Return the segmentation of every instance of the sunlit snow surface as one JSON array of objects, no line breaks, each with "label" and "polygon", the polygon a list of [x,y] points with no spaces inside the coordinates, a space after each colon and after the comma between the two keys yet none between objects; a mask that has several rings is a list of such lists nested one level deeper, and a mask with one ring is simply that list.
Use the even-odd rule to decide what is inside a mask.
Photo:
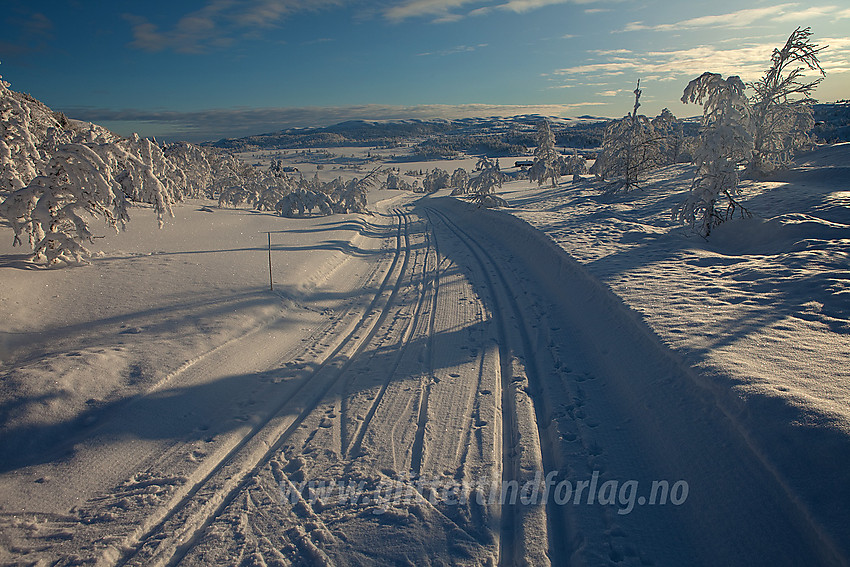
[{"label": "sunlit snow surface", "polygon": [[[746,563],[790,553],[815,563],[846,558],[850,469],[850,295],[848,269],[850,246],[850,143],[802,154],[792,170],[742,184],[743,201],[755,216],[721,225],[707,241],[672,221],[672,208],[685,197],[693,169],[682,164],[657,171],[643,188],[627,195],[603,196],[592,177],[543,189],[524,181],[507,182],[501,193],[513,207],[488,212],[448,199],[374,190],[370,201],[378,214],[294,219],[192,201],[179,206],[174,220],[158,231],[151,210],[135,209],[127,232],[94,241],[99,253],[88,266],[49,270],[32,265],[8,238],[0,242],[0,563],[102,560],[105,564],[182,559],[185,563],[352,564],[530,562],[650,564]],[[629,515],[594,505],[540,511],[425,503],[426,497],[377,515],[373,506],[286,505],[279,487],[313,478],[363,481],[372,495],[383,482],[409,483],[411,471],[464,482],[480,475],[523,480],[538,470],[558,470],[559,478],[685,479],[692,495],[680,508],[637,509]],[[406,164],[403,169],[474,167],[473,159]],[[538,251],[551,244],[546,235],[582,265]],[[269,290],[268,230],[272,235],[274,292]],[[514,215],[543,232],[534,234],[506,215]],[[311,392],[311,384],[332,384],[325,394]]]}]

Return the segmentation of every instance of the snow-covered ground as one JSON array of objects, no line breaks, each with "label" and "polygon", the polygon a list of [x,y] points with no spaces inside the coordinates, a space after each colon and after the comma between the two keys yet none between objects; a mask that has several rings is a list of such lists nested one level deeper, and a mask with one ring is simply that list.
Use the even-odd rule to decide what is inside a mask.
[{"label": "snow-covered ground", "polygon": [[[763,218],[731,222],[706,241],[671,222],[670,210],[691,182],[688,166],[665,168],[641,192],[604,198],[591,180],[549,189],[511,181],[503,189],[512,209],[485,211],[447,196],[372,191],[373,214],[294,219],[194,202],[177,207],[177,219],[158,232],[150,210],[137,209],[127,232],[96,241],[103,254],[89,266],[56,270],[35,269],[6,241],[0,243],[0,316],[3,321],[0,393],[0,563],[208,564],[454,564],[659,565],[846,564],[850,558],[850,443],[848,253],[850,144],[820,148],[771,181],[745,183],[746,203]],[[271,230],[273,291],[269,289],[268,236]]]}]

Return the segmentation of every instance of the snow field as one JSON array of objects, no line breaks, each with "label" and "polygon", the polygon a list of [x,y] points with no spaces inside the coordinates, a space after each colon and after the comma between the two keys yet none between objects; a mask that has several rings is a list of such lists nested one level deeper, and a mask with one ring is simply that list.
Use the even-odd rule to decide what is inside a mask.
[{"label": "snow field", "polygon": [[[588,181],[544,190],[519,181],[504,188],[513,209],[490,212],[440,194],[426,197],[391,191],[372,191],[374,214],[289,220],[248,211],[177,209],[186,218],[170,232],[105,238],[104,256],[87,268],[27,271],[12,250],[3,259],[4,296],[0,304],[10,322],[3,362],[4,398],[0,519],[0,561],[9,562],[92,561],[123,565],[295,564],[718,565],[846,563],[846,384],[846,219],[841,146],[807,156],[785,178],[751,183],[751,202],[801,214],[732,223],[708,244],[670,223],[668,211],[689,183],[688,169],[678,165],[658,173],[654,186],[625,197],[600,197]],[[275,292],[269,292],[265,229],[272,232]],[[539,487],[540,478],[552,484],[527,501],[521,487]],[[45,297],[32,282],[51,284],[58,297]]]}]

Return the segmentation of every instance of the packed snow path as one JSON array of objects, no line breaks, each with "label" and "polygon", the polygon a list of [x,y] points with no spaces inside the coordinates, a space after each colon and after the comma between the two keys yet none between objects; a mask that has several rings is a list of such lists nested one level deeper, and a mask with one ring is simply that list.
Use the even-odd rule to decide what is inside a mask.
[{"label": "packed snow path", "polygon": [[[369,220],[360,240],[342,247],[351,259],[328,271],[298,321],[287,311],[187,362],[151,390],[132,399],[62,446],[36,462],[4,467],[0,489],[10,502],[3,510],[0,561],[99,562],[120,565],[328,564],[671,565],[841,564],[844,551],[796,497],[706,387],[620,301],[541,235],[522,225],[447,198],[391,206]],[[144,436],[132,429],[145,423]]]}]

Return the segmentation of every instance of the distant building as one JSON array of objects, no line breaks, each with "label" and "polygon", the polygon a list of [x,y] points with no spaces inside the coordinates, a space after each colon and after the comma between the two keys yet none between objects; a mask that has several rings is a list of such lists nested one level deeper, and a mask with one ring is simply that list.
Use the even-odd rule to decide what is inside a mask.
[{"label": "distant building", "polygon": [[521,161],[516,161],[514,167],[521,168],[531,167],[532,166],[534,162],[532,161],[527,160],[523,160]]}]

